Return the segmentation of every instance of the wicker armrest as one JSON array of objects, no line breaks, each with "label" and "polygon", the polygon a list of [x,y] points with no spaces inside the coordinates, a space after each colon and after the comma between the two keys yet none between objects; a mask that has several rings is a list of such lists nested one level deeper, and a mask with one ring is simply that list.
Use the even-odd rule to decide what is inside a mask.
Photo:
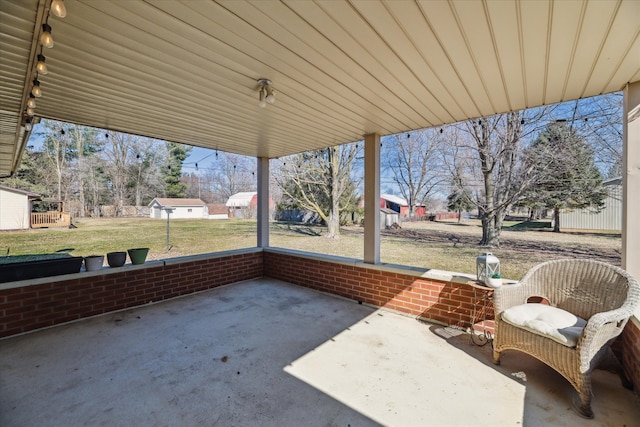
[{"label": "wicker armrest", "polygon": [[[604,333],[603,327],[608,331],[603,337],[605,342],[609,339],[614,337],[619,334],[632,313],[627,308],[624,307],[604,312],[598,313],[589,318],[585,327],[581,340],[585,345],[593,336]],[[606,325],[610,325],[610,326],[605,328]]]},{"label": "wicker armrest", "polygon": [[526,303],[528,297],[532,296],[529,289],[521,283],[513,285],[508,285],[495,289],[493,299],[495,314],[497,315],[510,307]]}]

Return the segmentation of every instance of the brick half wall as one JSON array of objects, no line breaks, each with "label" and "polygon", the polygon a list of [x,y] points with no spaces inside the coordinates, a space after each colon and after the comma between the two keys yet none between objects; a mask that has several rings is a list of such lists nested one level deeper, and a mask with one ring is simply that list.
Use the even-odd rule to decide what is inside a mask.
[{"label": "brick half wall", "polygon": [[486,329],[493,333],[493,306],[491,301],[485,300],[487,292],[475,289],[466,283],[470,279],[461,277],[454,280],[425,278],[425,270],[405,268],[406,273],[402,272],[402,266],[397,268],[371,265],[355,260],[304,253],[299,256],[283,250],[270,249],[265,250],[264,256],[265,276],[274,278],[378,307],[382,307],[427,320],[466,329],[472,325],[478,329],[486,312]]},{"label": "brick half wall", "polygon": [[640,396],[640,320],[631,318],[625,327],[620,340],[622,343],[622,363],[625,371],[634,384],[634,390],[637,395]]},{"label": "brick half wall", "polygon": [[180,258],[112,269],[105,268],[98,272],[80,273],[63,277],[11,283],[0,291],[0,338],[35,330],[79,319],[185,295],[240,281],[263,277],[263,256],[261,248],[208,255]]}]

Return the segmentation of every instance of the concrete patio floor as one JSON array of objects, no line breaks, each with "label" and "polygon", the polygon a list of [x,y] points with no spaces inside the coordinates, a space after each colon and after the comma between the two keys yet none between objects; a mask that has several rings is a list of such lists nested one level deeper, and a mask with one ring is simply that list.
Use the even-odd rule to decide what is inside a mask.
[{"label": "concrete patio floor", "polygon": [[640,399],[620,385],[618,377],[602,370],[593,374],[595,420],[580,419],[570,408],[574,391],[562,377],[530,356],[506,351],[498,368],[491,364],[491,346],[477,347],[469,342],[469,336],[456,330],[422,322],[271,279],[262,279],[238,283],[187,297],[94,318],[0,341],[0,426],[14,426],[374,426],[640,426]]}]

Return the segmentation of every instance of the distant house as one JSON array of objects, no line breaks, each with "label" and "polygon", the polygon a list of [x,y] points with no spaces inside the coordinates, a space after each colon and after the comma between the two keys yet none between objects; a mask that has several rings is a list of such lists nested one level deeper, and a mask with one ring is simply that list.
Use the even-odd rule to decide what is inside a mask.
[{"label": "distant house", "polygon": [[207,204],[208,212],[208,219],[229,219],[229,213],[226,204],[222,203],[216,203],[214,204]]},{"label": "distant house", "polygon": [[604,207],[601,211],[597,213],[592,209],[588,208],[572,210],[566,209],[562,210],[560,214],[560,229],[604,230],[621,231],[622,227],[622,178],[613,178],[603,182],[603,187],[608,195],[604,200]]},{"label": "distant house", "polygon": [[[229,197],[226,204],[229,210],[229,218],[255,218],[257,210],[257,192],[239,192]],[[274,206],[273,200],[269,197],[269,210],[271,211]]]},{"label": "distant house", "polygon": [[[380,208],[384,208],[392,210],[400,214],[401,217],[408,217],[410,213],[409,205],[406,200],[400,197],[394,195],[386,194],[381,194],[380,199]],[[413,214],[416,216],[422,216],[426,215],[426,206],[422,205],[415,205]]]},{"label": "distant house", "polygon": [[167,208],[169,207],[174,208],[170,214],[170,218],[174,219],[192,218],[205,219],[209,217],[207,206],[201,199],[175,198],[155,198],[149,203],[150,213],[150,218],[159,219],[167,219]]},{"label": "distant house", "polygon": [[29,229],[31,225],[32,202],[36,200],[41,200],[41,196],[35,193],[4,186],[0,186],[0,230],[10,230]]}]

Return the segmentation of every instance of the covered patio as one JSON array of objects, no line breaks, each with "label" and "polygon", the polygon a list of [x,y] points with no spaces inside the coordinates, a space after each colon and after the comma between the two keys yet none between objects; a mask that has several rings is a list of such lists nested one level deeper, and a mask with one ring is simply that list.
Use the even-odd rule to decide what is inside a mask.
[{"label": "covered patio", "polygon": [[[632,219],[640,204],[640,8],[637,1],[436,1],[230,2],[65,0],[66,17],[52,15],[52,0],[3,0],[0,4],[0,177],[15,173],[35,122],[48,118],[257,157],[258,227],[256,248],[175,259],[96,272],[0,285],[0,345],[18,370],[2,370],[2,424],[19,421],[35,407],[3,397],[19,376],[29,378],[29,362],[51,370],[64,366],[76,370],[76,382],[117,382],[96,400],[132,385],[132,399],[116,401],[111,411],[132,409],[157,377],[168,391],[153,394],[157,407],[194,408],[187,424],[214,423],[221,413],[220,425],[245,425],[264,415],[266,425],[280,425],[277,409],[285,407],[286,421],[308,425],[316,413],[318,425],[419,424],[430,407],[429,418],[485,414],[488,424],[506,424],[585,423],[566,410],[571,388],[558,376],[530,360],[517,362],[529,368],[526,387],[511,371],[507,356],[499,369],[489,365],[488,348],[467,347],[468,336],[457,337],[448,326],[464,330],[477,322],[471,315],[479,300],[461,273],[380,264],[380,136],[622,90],[624,94],[623,267],[640,278],[640,228]],[[285,250],[269,246],[269,159],[365,139],[365,220],[364,259],[358,260]],[[103,361],[110,369],[61,349],[58,359],[38,356],[48,343],[79,329],[88,338],[112,333],[111,345],[121,350]],[[191,381],[190,366],[202,368],[205,360],[228,371],[247,347],[265,349],[264,356],[235,370],[246,388],[228,393]],[[599,395],[593,400],[597,423],[619,414],[621,424],[637,421],[638,399],[605,373],[596,374],[604,395],[622,394],[615,405]],[[281,301],[242,327],[258,341],[240,344],[238,335],[225,330],[205,337],[197,319],[257,307],[282,297]],[[626,370],[640,390],[640,313],[635,313],[617,345]],[[115,332],[142,326],[147,315],[182,332],[166,340],[161,330],[138,330],[157,338],[129,344],[132,337]],[[359,363],[385,366],[382,371],[397,392],[358,381]],[[224,293],[249,287],[265,289],[240,308],[226,305]],[[116,416],[80,405],[74,424],[117,420]],[[297,343],[298,329],[280,323],[279,309],[310,323],[303,329],[310,341]],[[260,79],[270,79],[276,102],[259,108]],[[309,405],[301,416],[293,410],[300,395],[327,405],[322,412]],[[324,370],[340,369],[342,355],[352,357],[335,383],[322,383]],[[381,329],[394,328],[363,344],[359,332],[378,321]],[[82,384],[69,383],[65,404],[71,418]],[[195,317],[180,317],[190,307],[168,308],[189,302],[210,307]],[[396,396],[401,411],[375,400],[380,389]],[[447,355],[449,381],[429,364],[443,354]],[[146,413],[148,424],[175,424],[164,415]],[[299,285],[353,301],[346,303],[288,285]],[[51,50],[41,47],[42,31],[50,31],[56,43]],[[328,329],[319,329],[318,313],[336,317]],[[102,317],[25,335],[21,334],[98,315]],[[349,398],[354,383],[374,394]],[[35,109],[27,106],[35,86],[42,90]],[[271,354],[269,336],[288,335]],[[200,294],[151,307],[141,306],[194,293]],[[264,378],[257,373],[271,357],[275,361]],[[269,388],[293,399],[269,400]],[[505,389],[514,405],[496,405]],[[38,71],[39,55],[46,55],[47,74]],[[328,351],[329,368],[313,358]],[[125,372],[146,370],[148,375],[128,379]],[[193,326],[183,350],[179,335]],[[441,324],[431,327],[396,313]],[[135,354],[156,354],[136,365]],[[394,338],[406,334],[410,351]],[[471,418],[459,418],[449,425],[466,425]],[[350,346],[331,351],[345,337]],[[252,383],[243,370],[267,383]],[[212,340],[221,343],[220,355],[212,349]],[[177,352],[190,349],[190,358],[184,359]],[[128,370],[117,371],[120,356]],[[194,407],[215,400],[217,407]],[[321,308],[303,302],[316,299]],[[384,354],[374,351],[381,341]],[[349,303],[347,310],[331,307]],[[222,289],[210,289],[248,280]],[[123,425],[137,422],[125,417]],[[353,384],[338,383],[348,377]]]},{"label": "covered patio", "polygon": [[[571,386],[543,364],[522,354],[512,353],[499,368],[491,364],[490,346],[478,347],[469,343],[469,336],[458,329],[427,323],[272,279],[256,279],[153,305],[110,314],[16,338],[5,343],[0,350],[3,365],[0,407],[2,426],[59,425],[129,425],[311,426],[471,426],[544,425],[583,426],[586,421],[571,412]],[[634,426],[640,418],[640,398],[620,386],[617,375],[599,370],[594,376],[594,408],[602,425]]]}]

